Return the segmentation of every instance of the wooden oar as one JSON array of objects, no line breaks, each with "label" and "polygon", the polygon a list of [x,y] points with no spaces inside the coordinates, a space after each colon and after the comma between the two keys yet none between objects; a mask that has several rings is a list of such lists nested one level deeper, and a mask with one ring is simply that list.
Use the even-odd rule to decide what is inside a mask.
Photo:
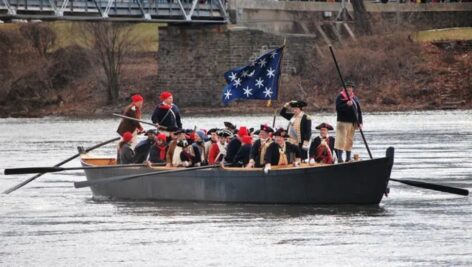
[{"label": "wooden oar", "polygon": [[212,165],[198,167],[184,168],[175,169],[164,171],[157,171],[140,174],[128,175],[112,177],[108,178],[104,178],[91,181],[74,182],[75,189],[76,188],[88,187],[90,186],[107,183],[115,182],[124,181],[141,177],[149,176],[154,175],[159,175],[164,174],[175,173],[191,171],[205,169],[217,168],[221,166],[222,165],[216,164]]},{"label": "wooden oar", "polygon": [[[43,175],[45,173],[40,173],[26,180],[15,186],[10,188],[3,192],[4,194],[8,194],[20,188],[39,177]],[[105,145],[118,140],[121,138],[117,137],[101,143],[89,148],[85,149],[84,152],[88,152]],[[82,153],[78,153],[57,164],[53,167],[58,167],[78,157]]]},{"label": "wooden oar", "polygon": [[115,113],[113,113],[113,116],[116,116],[121,118],[136,121],[145,124],[153,126],[160,129],[166,130],[167,128],[167,127],[160,125],[159,126],[155,124],[145,121],[131,117]]},{"label": "wooden oar", "polygon": [[[344,90],[348,98],[348,101],[351,101],[351,98],[348,92],[346,87],[345,82],[342,75],[333,50],[332,47],[333,46],[329,46],[330,51],[334,61],[336,68],[342,84]],[[370,157],[370,159],[373,159],[372,155],[366,140],[362,129],[360,125],[359,120],[357,116],[355,116],[357,125],[361,134],[363,141]],[[357,111],[353,109],[355,109],[354,105],[352,105],[353,110],[355,113],[355,115]]]},{"label": "wooden oar", "polygon": [[466,196],[468,196],[469,192],[468,190],[460,188],[441,185],[417,181],[400,179],[402,180],[390,178],[390,180],[412,186],[428,189],[437,191],[444,192],[461,195]]},{"label": "wooden oar", "polygon": [[35,167],[19,168],[15,168],[5,169],[4,172],[5,175],[19,174],[40,173],[58,172],[63,171],[77,170],[94,169],[99,169],[120,168],[124,168],[144,166],[165,166],[165,163],[160,163],[156,164],[146,165],[143,163],[138,164],[128,164],[116,165],[98,166],[94,166],[72,167],[67,168],[59,167]]}]

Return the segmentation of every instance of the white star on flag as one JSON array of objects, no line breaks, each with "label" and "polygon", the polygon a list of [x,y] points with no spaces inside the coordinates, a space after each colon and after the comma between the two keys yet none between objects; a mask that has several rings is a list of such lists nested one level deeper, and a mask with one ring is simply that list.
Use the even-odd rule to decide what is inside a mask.
[{"label": "white star on flag", "polygon": [[243,71],[241,76],[244,77],[248,77],[248,71],[245,70]]},{"label": "white star on flag", "polygon": [[242,90],[244,90],[244,93],[243,94],[247,95],[245,96],[249,98],[250,95],[252,95],[252,90],[254,90],[248,87],[250,86],[248,86]]},{"label": "white star on flag", "polygon": [[271,54],[271,58],[273,58],[278,54],[275,49]]},{"label": "white star on flag", "polygon": [[229,77],[231,80],[232,81],[234,81],[235,80],[237,76],[235,72],[234,74],[233,71]]},{"label": "white star on flag", "polygon": [[262,58],[259,62],[261,68],[263,68],[266,64],[267,63],[265,59],[266,58]]},{"label": "white star on flag", "polygon": [[262,78],[258,78],[260,79],[256,80],[256,86],[259,88],[265,86],[263,84],[264,80]]},{"label": "white star on flag", "polygon": [[248,74],[248,77],[252,77],[255,73],[255,70],[252,71],[252,72]]},{"label": "white star on flag", "polygon": [[275,76],[275,70],[271,69],[273,68],[268,68],[270,69],[267,69],[267,75],[270,79],[271,78]]},{"label": "white star on flag", "polygon": [[234,81],[234,85],[236,88],[241,85],[241,79],[239,78],[235,80]]},{"label": "white star on flag", "polygon": [[272,94],[273,93],[271,88],[266,87],[264,91],[263,92],[265,95],[265,97],[270,98]]},{"label": "white star on flag", "polygon": [[225,99],[229,99],[231,95],[232,95],[231,90],[227,90],[224,94],[225,95]]}]

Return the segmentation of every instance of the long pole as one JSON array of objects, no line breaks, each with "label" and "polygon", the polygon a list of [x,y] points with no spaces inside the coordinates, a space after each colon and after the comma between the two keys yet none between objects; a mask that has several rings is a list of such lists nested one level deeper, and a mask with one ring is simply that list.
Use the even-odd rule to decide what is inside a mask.
[{"label": "long pole", "polygon": [[[3,192],[4,194],[8,194],[20,188],[34,180],[46,173],[39,173],[15,186],[10,188]],[[101,143],[89,148],[85,149],[85,152],[88,152],[102,146],[118,140],[121,138],[117,137]],[[53,167],[58,167],[74,159],[79,156],[82,153],[78,153],[57,164]]]},{"label": "long pole", "polygon": [[[344,90],[348,98],[348,101],[351,101],[351,98],[347,90],[345,83],[335,56],[332,46],[329,46],[330,51],[332,56],[338,73]],[[373,159],[372,155],[366,140],[362,129],[360,125],[359,120],[357,116],[355,116],[357,125],[361,134],[362,138],[369,155],[370,159]],[[354,112],[355,112],[356,115],[356,112],[354,104],[352,107]]]},{"label": "long pole", "polygon": [[168,128],[160,125],[158,126],[155,124],[145,121],[131,117],[115,113],[113,113],[113,116],[119,117],[121,118],[130,120],[139,122],[145,124],[153,126],[157,128],[164,129],[164,130]]}]

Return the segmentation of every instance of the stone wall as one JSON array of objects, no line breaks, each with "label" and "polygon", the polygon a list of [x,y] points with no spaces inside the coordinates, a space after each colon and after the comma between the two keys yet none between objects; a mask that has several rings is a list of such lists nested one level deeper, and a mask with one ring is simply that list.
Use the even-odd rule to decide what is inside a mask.
[{"label": "stone wall", "polygon": [[158,75],[156,86],[156,91],[171,90],[178,100],[179,105],[192,106],[220,106],[222,91],[226,83],[224,79],[223,74],[232,68],[245,65],[267,50],[282,45],[286,37],[286,48],[283,60],[281,86],[285,83],[290,83],[292,76],[303,74],[306,69],[305,63],[307,57],[312,55],[315,36],[302,36],[292,35],[287,37],[242,27],[226,26],[207,26],[203,27],[173,26],[159,28]]}]

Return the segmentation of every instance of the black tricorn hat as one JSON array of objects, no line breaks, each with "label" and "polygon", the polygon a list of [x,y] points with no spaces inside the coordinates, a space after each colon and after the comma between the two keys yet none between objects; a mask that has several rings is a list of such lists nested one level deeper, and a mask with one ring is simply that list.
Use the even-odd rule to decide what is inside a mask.
[{"label": "black tricorn hat", "polygon": [[346,80],[345,82],[345,86],[348,87],[354,87],[352,88],[356,87],[355,83],[354,82],[350,80]]},{"label": "black tricorn hat", "polygon": [[177,146],[185,148],[186,147],[190,144],[189,143],[187,140],[181,140],[177,142]]},{"label": "black tricorn hat", "polygon": [[177,130],[173,131],[173,134],[178,134],[186,132],[182,129],[175,129]]},{"label": "black tricorn hat", "polygon": [[220,130],[217,128],[212,128],[207,131],[207,135],[211,135],[211,133],[215,132],[216,133]]},{"label": "black tricorn hat", "polygon": [[317,126],[316,125],[316,129],[318,129],[318,130],[322,128],[327,128],[328,130],[332,130],[334,129],[330,124],[326,123],[322,122],[324,123],[322,123]]},{"label": "black tricorn hat", "polygon": [[302,108],[308,105],[307,104],[307,103],[301,100],[293,100],[291,101],[290,102],[290,107],[295,107]]},{"label": "black tricorn hat", "polygon": [[226,127],[231,130],[235,130],[237,127],[230,122],[224,122],[225,127]]},{"label": "black tricorn hat", "polygon": [[284,128],[280,128],[276,130],[273,135],[276,136],[287,137],[287,132]]},{"label": "black tricorn hat", "polygon": [[157,135],[158,133],[156,129],[150,129],[145,132],[146,135],[151,134]]},{"label": "black tricorn hat", "polygon": [[229,137],[233,136],[233,133],[230,131],[226,129],[221,129],[223,130],[219,130],[217,133],[218,136],[223,137]]},{"label": "black tricorn hat", "polygon": [[260,130],[264,131],[268,133],[274,132],[274,130],[269,126],[265,124],[261,124],[263,125],[260,125]]}]

